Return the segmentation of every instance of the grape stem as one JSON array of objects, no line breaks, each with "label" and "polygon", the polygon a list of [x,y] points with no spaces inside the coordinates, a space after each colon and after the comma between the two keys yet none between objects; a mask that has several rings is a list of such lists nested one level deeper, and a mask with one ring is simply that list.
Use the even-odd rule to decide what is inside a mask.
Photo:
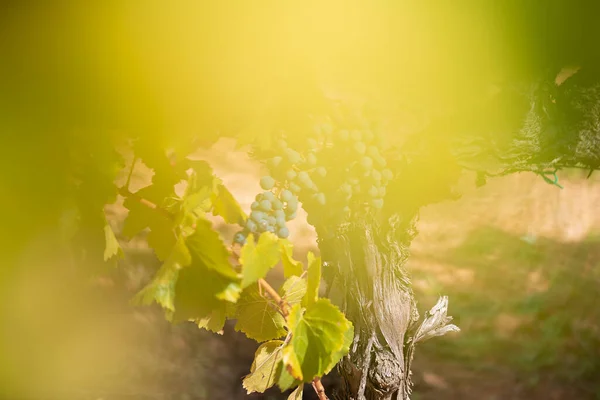
[{"label": "grape stem", "polygon": [[129,186],[131,181],[131,179],[134,169],[136,163],[138,159],[137,156],[134,156],[132,160],[131,166],[129,171],[125,185],[123,187],[128,190],[129,190]]},{"label": "grape stem", "polygon": [[135,193],[130,192],[126,186],[122,186],[124,187],[119,188],[118,193],[122,196],[127,198],[131,198],[137,201],[141,204],[160,213],[170,219],[174,219],[174,215],[167,210],[144,198],[140,196]]}]

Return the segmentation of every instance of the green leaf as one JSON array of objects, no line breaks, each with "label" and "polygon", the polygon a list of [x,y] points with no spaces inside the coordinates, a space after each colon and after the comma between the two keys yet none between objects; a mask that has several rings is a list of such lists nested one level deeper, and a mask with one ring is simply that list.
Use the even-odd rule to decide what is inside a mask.
[{"label": "green leaf", "polygon": [[172,249],[168,258],[163,264],[155,276],[152,282],[140,291],[133,299],[133,304],[148,305],[155,301],[167,310],[174,311],[175,286],[179,276],[179,270],[192,262],[191,256],[183,238],[180,236]]},{"label": "green leaf", "polygon": [[300,385],[289,395],[287,400],[302,400],[303,396],[303,392],[304,384]]},{"label": "green leaf", "polygon": [[228,303],[237,301],[242,290],[240,286],[240,278],[229,262],[229,254],[217,232],[213,230],[209,221],[199,219],[194,234],[187,238],[185,242],[189,249],[191,257],[191,262],[189,266],[181,270],[176,286],[175,311],[174,318],[175,322],[192,319],[199,320],[210,317],[217,310],[227,310]]},{"label": "green leaf", "polygon": [[287,240],[281,240],[280,243],[281,258],[283,266],[284,272],[284,277],[287,278],[294,275],[298,276],[302,275],[303,271],[303,266],[302,262],[295,260],[292,255],[293,253],[293,247],[292,243]]},{"label": "green leaf", "polygon": [[[284,366],[284,363],[282,362],[282,367],[279,375],[277,384],[282,392],[288,390],[293,387],[305,383],[301,380],[295,379],[288,371]],[[282,350],[282,360],[283,362],[283,348]]]},{"label": "green leaf", "polygon": [[328,370],[332,370],[335,366],[349,351],[351,345],[352,345],[354,338],[354,326],[350,322],[350,328],[344,332],[344,340],[342,348],[338,351],[333,353],[332,358],[331,364],[328,366]]},{"label": "green leaf", "polygon": [[237,201],[228,189],[220,182],[217,185],[216,190],[212,195],[213,215],[219,215],[229,224],[237,224],[243,226],[247,217],[246,215]]},{"label": "green leaf", "polygon": [[209,316],[199,319],[195,321],[199,328],[208,330],[219,334],[223,334],[224,325],[226,320],[226,309],[227,307],[225,302],[222,302],[221,306],[215,309],[211,312]]},{"label": "green leaf", "polygon": [[286,335],[285,324],[285,320],[278,310],[277,304],[260,293],[258,284],[254,284],[244,289],[237,304],[237,322],[234,330],[243,332],[250,338],[259,342],[279,338]]},{"label": "green leaf", "polygon": [[283,360],[285,367],[294,378],[308,382],[329,372],[339,360],[344,347],[349,342],[346,338],[347,332],[353,326],[345,317],[338,308],[331,304],[329,300],[322,298],[313,303],[305,309],[298,304],[293,307],[288,317],[288,327],[292,335],[290,342],[283,349]]},{"label": "green leaf", "polygon": [[279,293],[284,300],[291,306],[300,303],[306,292],[307,284],[305,280],[297,276],[292,276],[286,280],[280,289]]},{"label": "green leaf", "polygon": [[149,305],[155,302],[167,310],[174,311],[175,307],[174,308],[175,285],[178,278],[179,271],[175,269],[167,268],[163,265],[156,275],[152,282],[146,286],[136,294],[132,300],[133,305]]},{"label": "green leaf", "polygon": [[251,373],[244,378],[242,383],[248,394],[255,392],[262,393],[274,385],[281,369],[281,350],[284,342],[280,340],[273,340],[260,345],[255,354],[255,358],[251,367]]},{"label": "green leaf", "polygon": [[242,288],[247,287],[265,276],[270,269],[279,261],[279,245],[277,236],[269,232],[261,233],[258,243],[255,244],[253,235],[249,235],[246,243],[241,250],[240,259],[242,266]]},{"label": "green leaf", "polygon": [[107,222],[104,228],[105,240],[104,261],[108,261],[110,259],[115,256],[123,257],[123,252],[111,227]]},{"label": "green leaf", "polygon": [[307,288],[305,297],[303,299],[303,306],[309,306],[315,302],[318,298],[318,295],[321,278],[321,257],[315,257],[313,253],[309,252],[307,256],[308,260],[308,267]]},{"label": "green leaf", "polygon": [[233,268],[229,260],[230,254],[221,239],[218,233],[214,230],[210,221],[203,219],[199,219],[196,224],[196,229],[194,233],[187,238],[186,242],[193,255],[207,268],[212,270],[224,276],[233,280],[238,280],[238,274]]},{"label": "green leaf", "polygon": [[161,218],[159,219],[154,219],[150,228],[151,229],[147,237],[147,242],[150,247],[152,247],[158,259],[162,261],[166,260],[177,240],[174,230],[174,223],[166,218]]}]

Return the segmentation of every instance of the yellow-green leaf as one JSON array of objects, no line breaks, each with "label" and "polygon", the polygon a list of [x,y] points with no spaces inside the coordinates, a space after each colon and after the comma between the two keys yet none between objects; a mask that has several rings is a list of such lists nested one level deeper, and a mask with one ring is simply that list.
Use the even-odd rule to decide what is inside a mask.
[{"label": "yellow-green leaf", "polygon": [[262,393],[274,385],[281,370],[281,350],[284,342],[280,340],[273,340],[260,345],[255,354],[255,358],[251,367],[251,373],[244,378],[242,383],[248,394],[255,392]]},{"label": "yellow-green leaf", "polygon": [[261,234],[257,243],[254,242],[253,235],[249,235],[246,243],[241,250],[240,261],[242,265],[242,288],[247,287],[253,283],[264,277],[271,268],[276,265],[279,260],[279,245],[277,236],[269,232],[266,232]]},{"label": "yellow-green leaf", "polygon": [[309,252],[307,256],[308,260],[307,283],[307,287],[306,294],[303,299],[303,305],[308,306],[314,303],[318,299],[318,295],[321,278],[321,257],[315,257],[313,253]]},{"label": "yellow-green leaf", "polygon": [[303,271],[303,266],[302,262],[298,261],[293,258],[293,247],[292,243],[287,240],[280,240],[280,246],[281,256],[284,272],[284,277],[288,278],[295,275],[298,276],[302,275]]},{"label": "yellow-green leaf", "polygon": [[229,224],[234,224],[243,225],[247,217],[246,215],[237,201],[231,193],[222,183],[218,183],[215,191],[213,192],[212,197],[213,215],[219,215]]},{"label": "yellow-green leaf", "polygon": [[105,240],[105,248],[103,256],[105,261],[107,261],[115,256],[123,257],[123,252],[112,229],[107,222],[104,228]]},{"label": "yellow-green leaf", "polygon": [[289,395],[287,400],[302,400],[303,396],[303,392],[304,384],[301,384]]},{"label": "yellow-green leaf", "polygon": [[293,377],[308,382],[329,372],[342,356],[344,348],[348,343],[347,335],[352,326],[340,310],[327,299],[321,298],[304,309],[299,303],[293,307],[287,319],[288,327],[292,335],[291,341],[283,347],[283,361],[285,367]]},{"label": "yellow-green leaf", "polygon": [[306,292],[307,286],[306,280],[303,279],[297,276],[292,276],[286,280],[282,286],[279,291],[280,296],[291,306],[300,303]]},{"label": "yellow-green leaf", "polygon": [[244,333],[250,338],[260,342],[282,337],[286,335],[285,324],[285,320],[278,311],[277,304],[265,296],[261,295],[258,284],[254,284],[244,289],[237,304],[237,321],[235,329]]}]

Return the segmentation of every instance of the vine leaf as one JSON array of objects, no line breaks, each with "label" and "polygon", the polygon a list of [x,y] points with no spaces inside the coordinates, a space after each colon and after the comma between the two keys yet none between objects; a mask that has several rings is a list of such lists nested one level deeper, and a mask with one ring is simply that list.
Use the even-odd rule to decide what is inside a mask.
[{"label": "vine leaf", "polygon": [[297,387],[290,395],[289,395],[287,400],[302,400],[303,396],[303,391],[304,385],[302,384],[298,386]]},{"label": "vine leaf", "polygon": [[180,237],[171,251],[169,256],[156,274],[152,282],[145,287],[133,298],[132,303],[140,305],[148,305],[155,301],[167,310],[173,312],[175,309],[174,303],[175,293],[175,286],[179,276],[179,270],[183,267],[191,264],[191,256],[182,236]]},{"label": "vine leaf", "polygon": [[150,247],[152,247],[158,259],[164,261],[168,258],[174,245],[177,240],[177,236],[175,234],[173,222],[165,218],[162,218],[154,220],[147,237],[147,242]]},{"label": "vine leaf", "polygon": [[175,283],[177,280],[179,271],[166,268],[165,269],[164,264],[154,277],[153,281],[137,293],[132,300],[132,304],[137,305],[149,305],[155,302],[160,305],[165,309],[170,311],[174,311],[174,303]]},{"label": "vine leaf", "polygon": [[348,331],[352,329],[352,324],[345,317],[342,312],[327,299],[321,298],[305,308],[298,304],[293,307],[288,317],[288,327],[292,336],[291,340],[283,347],[282,358],[287,371],[296,379],[308,382],[329,372],[347,351],[348,341],[346,337]]},{"label": "vine leaf", "polygon": [[244,378],[242,383],[248,394],[255,392],[262,393],[274,385],[282,368],[281,359],[281,350],[284,342],[280,340],[273,340],[268,342],[261,344],[255,353],[255,358],[251,367],[251,373]]},{"label": "vine leaf", "polygon": [[209,316],[202,318],[198,319],[195,321],[199,328],[214,332],[218,334],[223,334],[224,325],[227,317],[225,305],[212,311]]},{"label": "vine leaf", "polygon": [[228,278],[237,279],[238,275],[230,264],[229,260],[230,254],[219,236],[218,232],[213,229],[210,221],[203,219],[199,219],[196,224],[196,229],[194,233],[187,238],[186,242],[192,252],[198,260],[208,268]]},{"label": "vine leaf", "polygon": [[247,217],[246,215],[237,201],[231,193],[222,182],[219,181],[216,186],[216,190],[213,193],[211,198],[213,207],[213,215],[219,215],[229,224],[237,224],[243,226]]},{"label": "vine leaf", "polygon": [[295,260],[292,255],[293,249],[292,243],[287,240],[280,240],[280,246],[281,258],[283,266],[284,273],[284,277],[288,278],[295,275],[298,276],[302,275],[303,271],[303,266],[302,262]]},{"label": "vine leaf", "polygon": [[273,234],[269,232],[261,233],[258,243],[255,243],[253,235],[249,235],[246,243],[241,250],[240,259],[242,266],[242,288],[245,288],[263,278],[267,273],[279,260],[279,247],[278,238]]},{"label": "vine leaf", "polygon": [[[227,304],[237,301],[241,294],[240,278],[229,262],[229,253],[208,220],[198,219],[195,233],[185,240],[191,255],[191,264],[181,270],[176,286],[175,307],[174,321],[189,320],[202,320],[211,316],[215,312],[219,315],[226,313]],[[215,329],[223,327],[210,326]]]},{"label": "vine leaf", "polygon": [[105,262],[116,256],[122,258],[124,254],[111,227],[107,222],[104,227],[105,241],[105,248],[103,256]]},{"label": "vine leaf", "polygon": [[302,301],[303,306],[307,307],[313,304],[318,298],[318,294],[321,278],[321,257],[315,257],[313,253],[309,252],[307,256],[308,258],[308,268],[307,287],[306,294]]},{"label": "vine leaf", "polygon": [[285,320],[282,315],[278,312],[277,304],[260,293],[258,284],[254,284],[244,289],[237,304],[237,322],[234,330],[243,332],[250,338],[260,342],[268,340],[280,338],[286,335],[285,324]]},{"label": "vine leaf", "polygon": [[286,280],[282,286],[279,291],[280,296],[291,306],[300,303],[305,294],[306,294],[307,286],[306,280],[303,279],[297,276],[292,276]]}]

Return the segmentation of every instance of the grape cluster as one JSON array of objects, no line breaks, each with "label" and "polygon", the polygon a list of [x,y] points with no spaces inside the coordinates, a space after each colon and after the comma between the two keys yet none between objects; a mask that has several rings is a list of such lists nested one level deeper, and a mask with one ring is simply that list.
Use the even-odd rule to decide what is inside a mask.
[{"label": "grape cluster", "polygon": [[234,238],[234,243],[244,244],[248,235],[252,233],[257,234],[265,232],[271,232],[282,238],[287,238],[290,234],[285,222],[295,218],[299,203],[297,198],[290,190],[277,187],[274,179],[270,176],[265,176],[260,179],[260,184],[264,192],[259,194],[255,197],[255,201],[251,205],[251,212],[242,231],[237,233]]},{"label": "grape cluster", "polygon": [[368,129],[334,129],[329,125],[324,124],[315,128],[311,135],[306,138],[280,136],[273,153],[267,158],[266,163],[271,175],[261,178],[261,186],[265,191],[257,196],[252,206],[252,211],[243,231],[238,233],[235,238],[236,242],[243,243],[249,233],[273,232],[284,239],[290,233],[284,223],[294,218],[300,200],[308,215],[308,222],[314,226],[335,226],[357,215],[363,215],[370,210],[375,211],[383,207],[387,184],[393,177],[392,171],[387,168],[387,163],[380,150],[382,142],[381,138]]}]

